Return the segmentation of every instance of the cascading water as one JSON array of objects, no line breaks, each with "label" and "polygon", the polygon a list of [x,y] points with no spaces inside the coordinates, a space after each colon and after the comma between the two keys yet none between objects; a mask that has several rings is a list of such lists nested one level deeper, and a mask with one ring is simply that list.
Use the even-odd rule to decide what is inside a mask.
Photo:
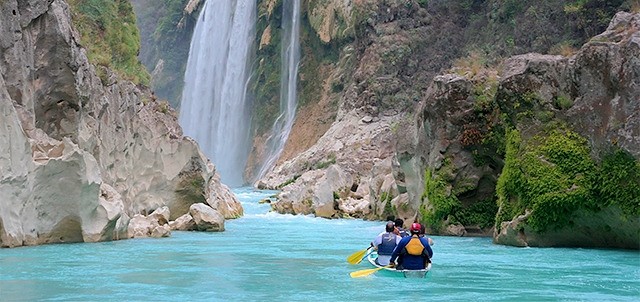
[{"label": "cascading water", "polygon": [[300,58],[299,39],[300,7],[300,0],[284,0],[283,5],[283,12],[282,25],[283,29],[282,54],[282,69],[280,99],[280,114],[273,125],[271,135],[267,140],[267,154],[258,174],[259,178],[265,175],[274,165],[283,150],[292,128],[295,116],[297,101],[297,77]]},{"label": "cascading water", "polygon": [[186,135],[195,139],[203,151],[214,163],[224,183],[230,186],[239,186],[243,184],[243,173],[250,147],[250,100],[247,93],[253,50],[253,43],[255,38],[256,0],[210,0],[205,2],[197,22],[192,39],[185,77],[179,121]]}]

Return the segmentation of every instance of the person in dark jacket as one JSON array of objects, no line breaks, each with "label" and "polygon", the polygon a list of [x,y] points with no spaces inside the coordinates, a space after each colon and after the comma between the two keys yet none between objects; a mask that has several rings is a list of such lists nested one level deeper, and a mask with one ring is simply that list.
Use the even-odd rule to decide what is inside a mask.
[{"label": "person in dark jacket", "polygon": [[400,236],[401,237],[406,237],[410,235],[403,227],[404,222],[403,219],[399,218],[398,218],[394,221],[396,229],[396,234]]},{"label": "person in dark jacket", "polygon": [[[390,264],[398,269],[417,270],[424,269],[433,255],[433,252],[426,237],[420,237],[421,225],[418,223],[413,223],[410,228],[411,236],[402,238],[391,255]],[[398,259],[398,265],[395,264],[396,259]]]}]

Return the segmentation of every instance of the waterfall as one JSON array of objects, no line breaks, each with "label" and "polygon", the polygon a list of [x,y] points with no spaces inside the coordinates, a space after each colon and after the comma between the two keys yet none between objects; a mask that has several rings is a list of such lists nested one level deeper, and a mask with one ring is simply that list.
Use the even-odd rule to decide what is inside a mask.
[{"label": "waterfall", "polygon": [[222,181],[229,186],[240,186],[244,184],[243,174],[250,148],[251,104],[247,91],[251,71],[250,66],[254,48],[256,16],[256,0],[210,0],[205,2],[197,22],[192,38],[185,76],[185,84],[183,90],[179,120],[185,134],[195,139],[205,154],[212,160],[221,176]]},{"label": "waterfall", "polygon": [[267,156],[260,169],[258,176],[259,178],[265,175],[274,165],[283,150],[292,128],[295,117],[297,102],[297,79],[300,56],[299,29],[300,17],[300,0],[283,0],[283,9],[282,26],[283,30],[282,41],[282,67],[280,97],[280,114],[272,126],[271,136],[267,139]]}]

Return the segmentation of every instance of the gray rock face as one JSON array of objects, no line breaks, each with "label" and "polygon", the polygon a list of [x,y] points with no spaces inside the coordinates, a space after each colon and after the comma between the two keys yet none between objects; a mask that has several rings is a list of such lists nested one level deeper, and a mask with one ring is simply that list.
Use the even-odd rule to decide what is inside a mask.
[{"label": "gray rock face", "polygon": [[[535,91],[544,103],[545,109],[552,110],[581,134],[588,137],[596,155],[613,144],[626,150],[636,157],[640,157],[640,35],[637,29],[640,25],[640,15],[622,12],[616,15],[605,32],[592,38],[574,57],[568,58],[535,54],[530,54],[513,57],[505,63],[501,85],[505,94],[514,93],[521,91]],[[568,103],[565,110],[553,110],[554,103],[560,98],[565,99]]]},{"label": "gray rock face", "polygon": [[72,27],[68,5],[62,0],[8,0],[0,2],[0,207],[0,245],[9,247],[44,243],[110,240],[126,237],[129,218],[139,214],[145,214],[166,206],[172,220],[186,213],[192,203],[205,202],[219,208],[227,218],[242,216],[242,207],[226,185],[221,184],[213,166],[193,141],[183,136],[174,112],[165,105],[155,101],[147,90],[120,79],[106,68],[101,67],[106,76],[101,78],[96,75],[96,67],[88,63],[85,51],[79,44],[78,34]]},{"label": "gray rock face", "polygon": [[575,129],[584,129],[582,134],[590,138],[596,151],[601,150],[611,144],[615,144],[628,151],[636,158],[640,158],[640,31],[640,14],[618,13],[613,19],[605,32],[593,38],[575,58],[571,65],[573,78],[576,84],[576,96],[573,107],[567,112],[567,120],[572,121]]},{"label": "gray rock face", "polygon": [[[279,212],[313,214],[325,217],[351,216],[384,220],[390,208],[395,215],[409,221],[419,217],[421,208],[429,209],[434,206],[429,199],[424,197],[426,170],[439,171],[446,182],[445,194],[454,195],[464,207],[479,201],[494,198],[497,179],[502,168],[504,156],[489,149],[491,162],[478,164],[474,153],[468,146],[479,139],[472,130],[491,131],[485,127],[496,125],[502,117],[485,115],[480,121],[476,112],[478,103],[475,79],[446,73],[434,78],[412,118],[399,115],[370,117],[367,110],[342,107],[337,120],[316,145],[297,157],[279,165],[258,184],[267,187],[285,186],[272,207]],[[638,28],[639,14],[618,13],[605,33],[595,37],[573,57],[552,56],[532,53],[513,57],[505,62],[500,77],[496,78],[496,100],[504,111],[518,106],[508,103],[514,95],[533,94],[538,102],[531,112],[551,115],[529,119],[531,124],[521,123],[516,125],[526,138],[536,135],[550,119],[561,121],[586,138],[595,154],[615,145],[639,158],[640,104]],[[614,219],[616,209],[607,209],[598,214],[598,222],[581,230],[582,246],[626,246],[637,233],[638,220],[627,223]],[[569,245],[575,242],[567,239],[572,230],[564,230],[544,237],[522,232],[507,223],[497,242],[518,245]],[[463,226],[444,217],[441,234],[461,236],[491,236],[491,227]],[[606,239],[602,232],[607,224],[620,230],[620,235]],[[315,168],[329,154],[335,155],[335,162],[331,167]],[[331,185],[321,185],[320,181],[329,175],[329,170],[339,170],[345,173],[333,173]],[[334,192],[334,201],[326,198],[328,190]],[[327,212],[328,204],[333,204],[333,209]],[[514,221],[522,221],[522,217],[514,217]],[[596,228],[600,234],[589,233]],[[519,112],[505,112],[512,116]]]},{"label": "gray rock face", "polygon": [[[378,196],[382,193],[379,189],[386,174],[391,174],[391,169],[380,170],[375,167],[388,166],[393,153],[393,138],[389,129],[397,120],[398,116],[382,117],[375,123],[366,123],[362,121],[362,113],[352,110],[341,113],[342,117],[327,132],[316,145],[292,159],[276,167],[274,171],[258,182],[259,187],[275,188],[291,182],[282,188],[277,201],[272,204],[272,208],[281,213],[304,214],[314,214],[320,217],[335,218],[346,216],[365,217],[376,215],[369,203],[370,194]],[[372,187],[375,191],[371,192]]]}]

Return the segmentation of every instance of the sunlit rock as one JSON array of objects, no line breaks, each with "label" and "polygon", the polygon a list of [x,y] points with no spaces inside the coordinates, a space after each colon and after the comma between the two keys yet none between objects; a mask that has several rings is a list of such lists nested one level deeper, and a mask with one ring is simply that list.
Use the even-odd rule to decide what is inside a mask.
[{"label": "sunlit rock", "polygon": [[209,181],[208,196],[206,203],[221,214],[222,214],[225,219],[230,219],[237,218],[243,215],[243,209],[241,204],[228,187],[220,182],[218,173]]},{"label": "sunlit rock", "polygon": [[169,222],[169,226],[171,230],[184,231],[192,231],[197,229],[196,224],[193,218],[190,214],[187,213],[179,217],[175,220]]},{"label": "sunlit rock", "polygon": [[[281,187],[282,191],[278,196],[277,201],[272,203],[272,208],[279,212],[302,214],[313,214],[323,217],[337,217],[348,216],[360,218],[377,212],[370,210],[370,201],[364,196],[370,196],[371,187],[379,188],[387,175],[392,173],[390,167],[385,168],[387,173],[378,173],[377,167],[383,167],[380,163],[391,158],[393,154],[391,146],[393,139],[387,130],[394,121],[396,117],[383,117],[376,123],[363,123],[358,112],[344,112],[344,118],[334,124],[316,145],[292,159],[276,167],[273,173],[260,180],[261,184],[268,189]],[[355,212],[342,212],[341,207],[346,210],[351,209]],[[300,170],[304,171],[299,177],[295,177]],[[304,167],[312,167],[307,172]],[[392,184],[388,183],[386,187],[391,188]],[[391,191],[397,192],[396,188]]]},{"label": "sunlit rock", "polygon": [[163,207],[156,209],[148,216],[158,222],[159,225],[163,225],[168,223],[169,222],[170,214],[169,208],[167,206],[163,206]]},{"label": "sunlit rock", "polygon": [[129,222],[128,229],[128,238],[140,238],[151,237],[155,238],[166,237],[170,236],[170,227],[166,222],[163,224],[157,219],[162,217],[161,215],[151,216],[152,215],[146,216],[140,214],[136,214]]},{"label": "sunlit rock", "polygon": [[224,217],[219,212],[204,204],[200,203],[196,203],[191,206],[189,212],[193,219],[196,225],[196,229],[200,231],[215,232],[224,231]]},{"label": "sunlit rock", "polygon": [[141,214],[137,214],[129,220],[128,229],[128,238],[139,238],[150,237],[157,238],[170,236],[171,229],[168,220],[170,215],[168,207],[164,206],[154,211],[150,214],[146,216]]}]

